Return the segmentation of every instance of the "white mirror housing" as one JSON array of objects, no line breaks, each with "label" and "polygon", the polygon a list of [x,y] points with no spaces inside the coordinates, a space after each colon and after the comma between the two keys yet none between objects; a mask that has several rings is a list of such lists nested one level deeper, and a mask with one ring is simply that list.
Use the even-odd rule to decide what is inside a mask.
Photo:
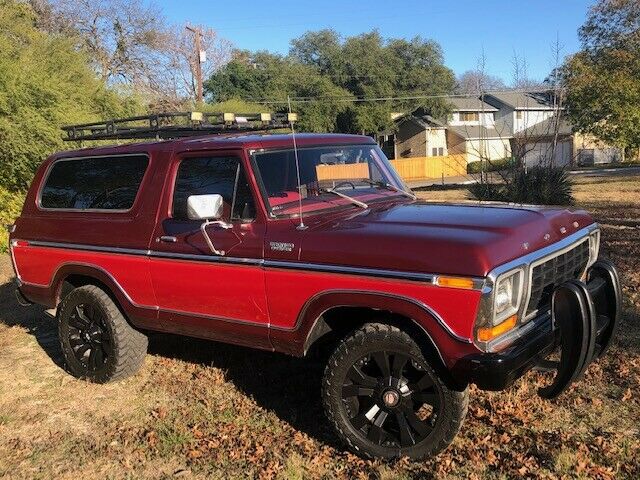
[{"label": "white mirror housing", "polygon": [[217,220],[221,218],[223,214],[223,197],[218,194],[207,194],[203,195],[192,195],[187,198],[187,215],[190,220]]}]

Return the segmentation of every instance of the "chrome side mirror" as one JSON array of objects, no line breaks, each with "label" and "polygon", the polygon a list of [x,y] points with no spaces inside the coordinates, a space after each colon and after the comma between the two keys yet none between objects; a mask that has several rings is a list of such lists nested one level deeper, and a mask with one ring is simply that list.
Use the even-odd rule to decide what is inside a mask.
[{"label": "chrome side mirror", "polygon": [[222,256],[225,255],[225,251],[216,249],[205,229],[211,225],[216,225],[224,229],[231,229],[232,225],[222,220],[220,220],[223,214],[223,210],[224,204],[222,195],[217,194],[208,194],[204,195],[193,195],[188,197],[187,202],[187,215],[190,220],[203,220],[200,229],[212,253]]}]

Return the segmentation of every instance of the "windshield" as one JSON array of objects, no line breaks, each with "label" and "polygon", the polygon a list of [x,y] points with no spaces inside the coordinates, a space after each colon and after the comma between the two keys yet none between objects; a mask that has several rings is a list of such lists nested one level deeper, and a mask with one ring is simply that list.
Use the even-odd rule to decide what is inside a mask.
[{"label": "windshield", "polygon": [[265,151],[253,153],[272,213],[277,216],[298,215],[301,200],[303,213],[349,205],[354,205],[367,208],[366,202],[390,196],[410,195],[384,154],[377,145],[367,145],[359,146],[349,145],[298,149],[298,155],[300,178],[300,190],[298,185],[294,150]]}]

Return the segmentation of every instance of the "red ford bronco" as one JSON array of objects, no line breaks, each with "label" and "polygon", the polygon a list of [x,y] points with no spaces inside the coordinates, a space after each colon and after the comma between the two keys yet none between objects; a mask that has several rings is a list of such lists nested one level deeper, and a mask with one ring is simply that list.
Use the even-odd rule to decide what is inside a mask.
[{"label": "red ford bronco", "polygon": [[[233,135],[210,135],[57,153],[45,161],[36,174],[21,214],[11,229],[10,242],[20,303],[36,303],[55,309],[60,341],[70,373],[97,383],[116,380],[135,373],[145,358],[148,332],[161,331],[304,356],[314,347],[331,348],[322,384],[322,402],[337,435],[357,453],[369,457],[425,457],[436,453],[452,442],[466,415],[470,382],[486,390],[503,390],[533,367],[556,372],[552,380],[538,394],[553,399],[583,374],[589,364],[604,353],[614,334],[620,311],[620,284],[614,265],[598,258],[600,230],[586,211],[504,204],[436,204],[419,201],[403,183],[377,144],[369,137],[331,134],[266,135],[243,132]],[[71,138],[115,138],[114,128],[107,123],[104,137],[95,136],[96,129],[68,131]]]}]

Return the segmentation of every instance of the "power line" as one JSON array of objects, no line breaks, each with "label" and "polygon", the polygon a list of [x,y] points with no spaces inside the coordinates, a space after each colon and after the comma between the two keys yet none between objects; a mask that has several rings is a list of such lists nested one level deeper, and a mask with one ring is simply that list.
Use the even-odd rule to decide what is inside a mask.
[{"label": "power line", "polygon": [[[290,97],[291,102],[299,103],[326,102],[337,102],[358,103],[367,102],[390,101],[416,100],[425,99],[467,98],[480,100],[480,95],[510,93],[534,93],[557,92],[557,88],[539,88],[535,89],[519,89],[487,90],[478,95],[472,94],[423,94],[399,96],[361,97],[315,96]],[[283,100],[272,98],[265,98],[261,99],[246,99],[247,101],[262,104],[287,104],[289,100]]]}]

